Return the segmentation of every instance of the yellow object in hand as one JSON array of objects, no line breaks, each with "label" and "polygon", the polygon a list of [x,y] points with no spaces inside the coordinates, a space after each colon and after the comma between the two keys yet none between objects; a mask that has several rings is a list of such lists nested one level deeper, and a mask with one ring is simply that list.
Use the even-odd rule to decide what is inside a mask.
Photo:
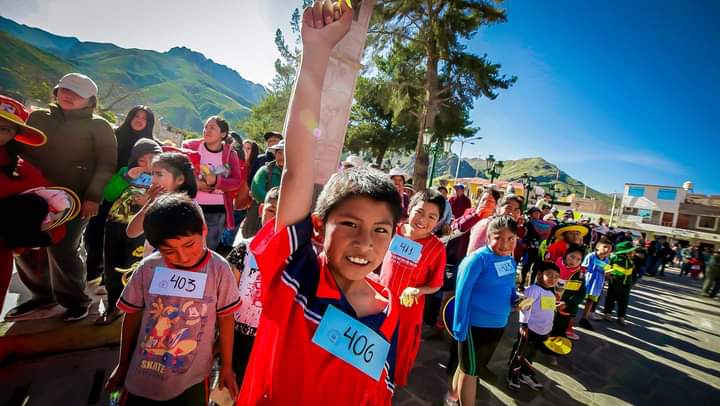
[{"label": "yellow object in hand", "polygon": [[404,290],[400,296],[400,304],[406,307],[410,307],[418,303],[418,296],[420,293],[419,289],[413,287],[409,287]]}]

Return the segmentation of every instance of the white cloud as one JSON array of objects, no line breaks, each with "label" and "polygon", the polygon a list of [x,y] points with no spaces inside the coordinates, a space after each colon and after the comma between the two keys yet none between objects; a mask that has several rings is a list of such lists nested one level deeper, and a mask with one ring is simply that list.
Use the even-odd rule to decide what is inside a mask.
[{"label": "white cloud", "polygon": [[122,47],[130,48],[151,49],[163,52],[175,46],[185,46],[199,52],[219,63],[225,64],[238,71],[244,78],[267,85],[274,73],[273,64],[278,55],[273,41],[275,29],[280,28],[286,32],[290,29],[288,23],[293,9],[301,5],[301,0],[205,0],[201,1],[175,0],[128,0],[121,2],[106,0],[86,0],[24,1],[0,0],[0,6],[3,16],[59,35],[74,36],[84,41],[110,42]]}]

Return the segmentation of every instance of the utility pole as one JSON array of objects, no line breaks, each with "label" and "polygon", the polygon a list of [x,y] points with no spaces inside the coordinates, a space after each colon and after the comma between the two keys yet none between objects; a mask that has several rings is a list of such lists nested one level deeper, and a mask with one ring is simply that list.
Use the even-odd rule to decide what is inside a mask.
[{"label": "utility pole", "polygon": [[612,205],[609,222],[607,226],[612,227],[614,216],[616,203],[617,195],[614,191],[613,194],[613,200]]},{"label": "utility pole", "polygon": [[460,152],[459,153],[458,157],[458,161],[455,174],[455,177],[456,181],[459,176],[459,171],[462,160],[462,156],[464,147],[464,144],[467,143],[471,145],[474,145],[473,141],[482,139],[482,137],[472,137],[474,138],[470,138],[466,139],[462,138],[458,140],[461,144]]}]

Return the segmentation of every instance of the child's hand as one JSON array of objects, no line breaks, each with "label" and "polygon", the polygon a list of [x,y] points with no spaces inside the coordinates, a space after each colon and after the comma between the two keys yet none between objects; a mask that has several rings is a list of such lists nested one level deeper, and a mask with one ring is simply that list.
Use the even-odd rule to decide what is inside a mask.
[{"label": "child's hand", "polygon": [[527,338],[528,338],[528,327],[526,326],[519,328],[519,333],[522,337]]},{"label": "child's hand", "polygon": [[327,0],[322,1],[315,1],[312,7],[305,8],[303,15],[301,34],[303,42],[304,52],[310,48],[329,52],[345,35],[349,31],[352,20],[352,11],[345,0],[340,0],[340,4]]},{"label": "child's hand", "polygon": [[220,372],[219,381],[219,388],[227,388],[234,399],[236,397],[239,391],[235,374],[231,366],[223,366]]},{"label": "child's hand", "polygon": [[113,392],[123,387],[124,382],[127,372],[127,367],[122,367],[118,364],[111,373],[105,385],[105,389],[109,392]]},{"label": "child's hand", "polygon": [[140,167],[139,165],[128,170],[127,175],[128,177],[132,179],[136,179],[144,172],[144,168]]},{"label": "child's hand", "polygon": [[145,204],[145,205],[149,205],[151,203],[161,194],[166,192],[166,191],[163,186],[158,185],[154,184],[150,186],[150,187],[146,192],[145,194],[147,194],[148,198]]},{"label": "child's hand", "polygon": [[137,195],[133,197],[134,204],[135,204],[139,206],[143,206],[147,203],[150,198],[149,194],[147,192],[140,195]]},{"label": "child's hand", "polygon": [[420,294],[420,290],[414,287],[408,287],[404,289],[400,296],[400,301],[402,305],[406,307],[410,307],[418,303],[418,297]]}]

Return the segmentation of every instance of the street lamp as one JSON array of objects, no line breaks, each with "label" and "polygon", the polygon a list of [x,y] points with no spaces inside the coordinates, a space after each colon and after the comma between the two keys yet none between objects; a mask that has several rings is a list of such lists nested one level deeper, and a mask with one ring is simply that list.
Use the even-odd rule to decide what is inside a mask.
[{"label": "street lamp", "polygon": [[525,195],[523,201],[523,209],[526,209],[529,201],[530,195],[530,193],[533,187],[534,178],[527,173],[523,173],[522,177],[521,177],[524,189],[525,189]]},{"label": "street lamp", "polygon": [[502,161],[496,161],[493,155],[491,153],[486,160],[486,169],[488,170],[490,177],[490,184],[494,183],[495,178],[500,175],[501,172],[504,165]]},{"label": "street lamp", "polygon": [[476,144],[473,141],[481,140],[483,138],[479,136],[476,137],[468,138],[463,138],[457,139],[461,144],[460,152],[459,153],[458,157],[458,161],[455,174],[455,179],[457,179],[459,175],[459,171],[462,159],[462,155],[464,146],[466,143],[472,145]]},{"label": "street lamp", "polygon": [[432,155],[431,163],[430,172],[427,184],[427,188],[431,186],[434,179],[434,173],[436,164],[437,154],[440,152],[447,154],[451,150],[452,141],[448,140],[442,141],[436,138],[433,143],[433,136],[432,132],[426,129],[423,135],[423,141],[424,145]]}]

